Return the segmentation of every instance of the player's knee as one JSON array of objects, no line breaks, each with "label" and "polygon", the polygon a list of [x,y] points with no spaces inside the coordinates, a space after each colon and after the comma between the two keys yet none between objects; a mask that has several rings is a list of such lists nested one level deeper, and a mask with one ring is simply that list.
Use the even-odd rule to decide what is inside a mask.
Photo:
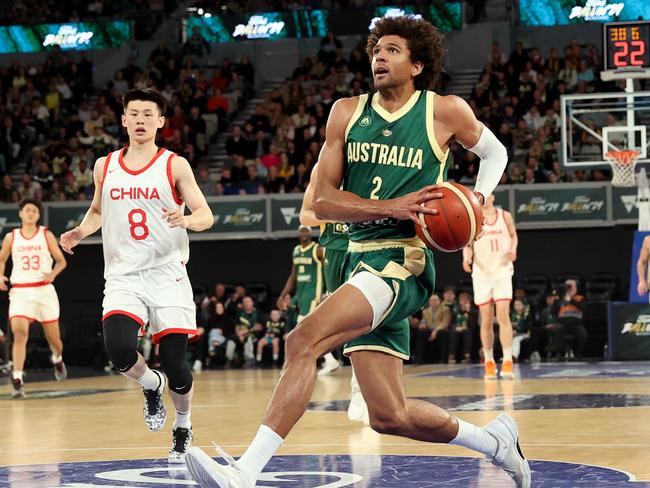
[{"label": "player's knee", "polygon": [[193,378],[189,366],[185,360],[185,356],[187,349],[187,336],[184,334],[171,334],[161,338],[159,354],[162,367],[167,377],[170,390],[178,394],[183,395],[189,393],[193,384]]},{"label": "player's knee", "polygon": [[305,329],[307,319],[305,319],[300,327],[292,330],[287,337],[285,345],[286,356],[287,362],[303,357],[309,357],[314,356],[314,348],[309,334]]},{"label": "player's knee", "polygon": [[399,435],[403,430],[407,417],[405,412],[370,412],[370,425],[373,430],[380,434]]},{"label": "player's knee", "polygon": [[111,361],[117,370],[124,373],[131,369],[136,363],[138,358],[137,349],[137,343],[138,333],[140,326],[136,321],[124,315],[112,315],[104,320],[103,325],[103,334],[107,353]]},{"label": "player's knee", "polygon": [[28,331],[25,330],[21,328],[22,329],[17,329],[12,331],[13,339],[14,343],[23,343],[27,342],[28,336]]}]

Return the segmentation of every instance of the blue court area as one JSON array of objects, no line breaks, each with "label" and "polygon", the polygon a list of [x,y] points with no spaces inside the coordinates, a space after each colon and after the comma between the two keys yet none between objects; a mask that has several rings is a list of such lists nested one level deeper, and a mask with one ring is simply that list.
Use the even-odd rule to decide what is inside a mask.
[{"label": "blue court area", "polygon": [[[646,406],[650,406],[650,395],[626,394],[523,394],[503,395],[499,394],[491,396],[481,395],[461,395],[412,397],[432,403],[449,411],[476,411],[515,410],[583,409],[600,408],[616,408]],[[311,402],[308,409],[318,411],[347,411],[349,400],[334,400],[333,401]]]},{"label": "blue court area", "polygon": [[[404,487],[423,488],[456,487],[505,488],[513,485],[505,473],[485,461],[475,458],[458,457],[398,456],[390,455],[378,456],[311,455],[307,456],[279,456],[272,459],[256,486],[260,488],[399,488]],[[184,466],[175,466],[159,460],[127,460],[121,461],[68,463],[0,468],[0,486],[12,487],[49,488],[53,487],[82,488],[102,487],[106,488],[129,487],[153,488],[193,486]],[[603,467],[548,461],[531,461],[534,488],[579,487],[613,487],[650,488],[650,483],[635,481],[626,473]]]},{"label": "blue court area", "polygon": [[[575,362],[571,363],[554,363],[520,364],[515,365],[515,373],[517,378],[526,379],[601,378],[650,377],[650,362],[604,362],[594,363]],[[445,370],[438,370],[418,374],[414,376],[423,376],[468,378],[483,379],[483,365],[459,365],[450,367]]]}]

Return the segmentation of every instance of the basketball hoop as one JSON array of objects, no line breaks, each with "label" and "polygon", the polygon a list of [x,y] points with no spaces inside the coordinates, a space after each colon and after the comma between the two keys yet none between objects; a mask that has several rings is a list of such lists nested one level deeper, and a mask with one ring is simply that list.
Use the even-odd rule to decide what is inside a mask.
[{"label": "basketball hoop", "polygon": [[612,169],[612,185],[619,187],[632,187],[636,186],[635,173],[635,168],[639,158],[640,152],[635,150],[608,151],[605,156]]}]

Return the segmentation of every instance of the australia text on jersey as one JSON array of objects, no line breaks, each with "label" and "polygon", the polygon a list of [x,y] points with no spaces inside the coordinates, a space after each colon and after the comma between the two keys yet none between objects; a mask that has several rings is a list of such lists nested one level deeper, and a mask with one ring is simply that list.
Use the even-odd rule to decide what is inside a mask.
[{"label": "australia text on jersey", "polygon": [[385,144],[349,141],[347,145],[347,158],[349,163],[366,162],[377,164],[391,165],[401,167],[422,169],[423,153],[422,149],[418,148],[399,146],[393,146]]}]

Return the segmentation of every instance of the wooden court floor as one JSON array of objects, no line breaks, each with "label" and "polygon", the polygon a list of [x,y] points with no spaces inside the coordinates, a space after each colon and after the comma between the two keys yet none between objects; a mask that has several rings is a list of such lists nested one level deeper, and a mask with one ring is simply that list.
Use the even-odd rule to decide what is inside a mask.
[{"label": "wooden court floor", "polygon": [[[519,367],[516,380],[483,381],[480,366],[433,366],[407,367],[405,371],[408,396],[424,398],[448,408],[463,419],[483,426],[501,411],[508,411],[518,423],[524,451],[529,459],[536,461],[560,461],[572,464],[552,464],[558,471],[556,483],[535,481],[532,486],[583,486],[576,481],[563,484],[563,468],[567,474],[577,467],[589,471],[591,465],[627,472],[637,480],[650,480],[650,363],[566,363]],[[171,421],[158,433],[148,432],[142,418],[142,393],[137,384],[115,375],[55,382],[26,383],[28,399],[9,400],[10,385],[0,387],[0,486],[25,487],[56,486],[158,486],[149,482],[68,484],[65,473],[50,477],[43,465],[55,466],[70,462],[165,459],[171,438]],[[319,455],[343,455],[329,458],[340,460],[362,455],[367,459],[383,459],[384,470],[398,456],[429,457],[473,462],[474,453],[454,446],[428,444],[390,436],[381,436],[361,424],[349,422],[346,414],[351,368],[342,368],[329,377],[318,378],[310,408],[277,454],[284,459],[297,454],[308,460],[317,459]],[[210,451],[213,440],[235,457],[243,453],[256,431],[280,371],[260,370],[205,371],[194,376],[196,389],[192,417],[195,444]],[[429,484],[408,479],[418,475],[396,470],[404,483],[360,482],[349,484],[325,484],[311,480],[301,484],[263,483],[256,486],[420,486],[510,486],[506,480],[496,484],[478,479]],[[541,481],[545,464],[533,464],[533,473],[539,472]],[[627,474],[619,484],[593,484],[589,486],[626,486]],[[170,420],[174,420],[172,402],[166,399]],[[178,486],[191,484],[190,480],[180,480]],[[41,465],[30,474],[31,465]],[[650,486],[640,482],[629,486]],[[160,486],[171,486],[162,480]]]}]

